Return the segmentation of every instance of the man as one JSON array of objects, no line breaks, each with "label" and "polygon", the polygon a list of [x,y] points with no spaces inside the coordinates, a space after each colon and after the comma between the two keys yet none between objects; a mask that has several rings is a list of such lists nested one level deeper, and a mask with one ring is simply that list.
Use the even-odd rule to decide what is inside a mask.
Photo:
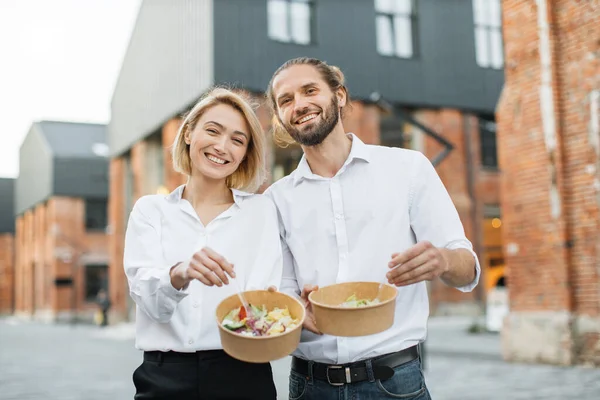
[{"label": "man", "polygon": [[[417,345],[425,339],[429,306],[425,282],[438,278],[464,292],[470,291],[479,283],[480,267],[471,244],[466,238],[457,212],[446,190],[429,160],[419,152],[405,149],[366,145],[356,136],[345,132],[341,118],[350,101],[342,71],[317,59],[301,58],[288,61],[276,71],[269,85],[267,96],[273,109],[276,134],[287,133],[303,148],[304,155],[295,171],[272,185],[265,193],[274,200],[279,212],[284,253],[284,269],[281,290],[301,296],[308,309],[300,345],[294,354],[290,376],[290,399],[300,398],[320,400],[346,398],[374,399],[392,397],[424,400],[430,398],[422,373]],[[398,287],[394,325],[383,333],[361,337],[335,337],[321,334],[316,327],[307,295],[318,287],[348,281],[384,281]]]}]

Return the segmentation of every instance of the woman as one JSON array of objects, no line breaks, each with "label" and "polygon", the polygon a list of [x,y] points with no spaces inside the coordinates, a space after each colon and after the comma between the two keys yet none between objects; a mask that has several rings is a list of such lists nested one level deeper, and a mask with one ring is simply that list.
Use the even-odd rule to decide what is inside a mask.
[{"label": "woman", "polygon": [[131,296],[137,304],[136,327],[136,347],[144,351],[144,361],[132,375],[136,390],[135,399],[277,399],[270,364],[252,364],[239,361],[225,354],[221,347],[215,313],[216,308],[221,300],[236,293],[236,285],[230,285],[232,278],[244,290],[261,289],[279,285],[282,271],[282,258],[276,210],[272,202],[265,196],[251,194],[264,180],[265,138],[259,122],[250,105],[240,96],[225,89],[218,88],[211,91],[194,106],[183,122],[174,143],[172,155],[175,169],[188,175],[188,182],[168,195],[150,195],[139,198],[130,215],[125,242],[124,266],[129,284]]}]

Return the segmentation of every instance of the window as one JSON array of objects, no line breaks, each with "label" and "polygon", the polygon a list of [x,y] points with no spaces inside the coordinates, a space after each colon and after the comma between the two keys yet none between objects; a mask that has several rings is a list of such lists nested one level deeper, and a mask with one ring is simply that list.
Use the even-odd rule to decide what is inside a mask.
[{"label": "window", "polygon": [[402,58],[410,58],[414,56],[415,42],[415,11],[414,0],[375,0],[377,49],[379,54],[387,56],[394,56]]},{"label": "window", "polygon": [[108,292],[108,266],[105,264],[88,264],[85,268],[85,298],[87,302],[95,302],[99,291],[103,289]]},{"label": "window", "polygon": [[85,203],[86,223],[86,230],[94,231],[95,230],[105,230],[107,223],[107,199],[87,199]]},{"label": "window", "polygon": [[479,66],[486,68],[502,69],[504,64],[503,55],[502,24],[500,0],[473,0],[473,6],[475,30],[476,61]]},{"label": "window", "polygon": [[498,168],[497,156],[496,135],[496,124],[493,119],[481,118],[479,120],[479,126],[481,150],[481,160],[482,166],[492,168]]},{"label": "window", "polygon": [[268,34],[271,39],[283,42],[307,45],[311,43],[312,20],[312,2],[308,0],[268,0],[267,6],[268,8]]}]

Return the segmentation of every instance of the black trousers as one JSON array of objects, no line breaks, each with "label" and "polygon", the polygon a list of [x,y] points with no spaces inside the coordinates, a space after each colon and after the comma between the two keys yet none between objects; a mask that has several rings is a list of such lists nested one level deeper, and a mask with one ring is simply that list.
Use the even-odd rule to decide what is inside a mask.
[{"label": "black trousers", "polygon": [[194,353],[156,352],[144,352],[144,362],[133,372],[133,381],[136,389],[135,400],[149,399],[158,400],[276,400],[277,396],[270,363],[262,364],[256,364],[243,362],[231,357],[221,350],[213,350]]}]

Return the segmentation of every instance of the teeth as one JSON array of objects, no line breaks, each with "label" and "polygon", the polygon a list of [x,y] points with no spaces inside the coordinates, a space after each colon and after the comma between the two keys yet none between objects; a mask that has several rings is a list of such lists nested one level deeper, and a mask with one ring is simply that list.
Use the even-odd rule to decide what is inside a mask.
[{"label": "teeth", "polygon": [[224,164],[226,161],[211,155],[207,155],[207,158],[212,161],[219,164]]},{"label": "teeth", "polygon": [[313,114],[306,116],[299,120],[298,123],[303,123],[314,118],[316,118],[317,114]]}]

